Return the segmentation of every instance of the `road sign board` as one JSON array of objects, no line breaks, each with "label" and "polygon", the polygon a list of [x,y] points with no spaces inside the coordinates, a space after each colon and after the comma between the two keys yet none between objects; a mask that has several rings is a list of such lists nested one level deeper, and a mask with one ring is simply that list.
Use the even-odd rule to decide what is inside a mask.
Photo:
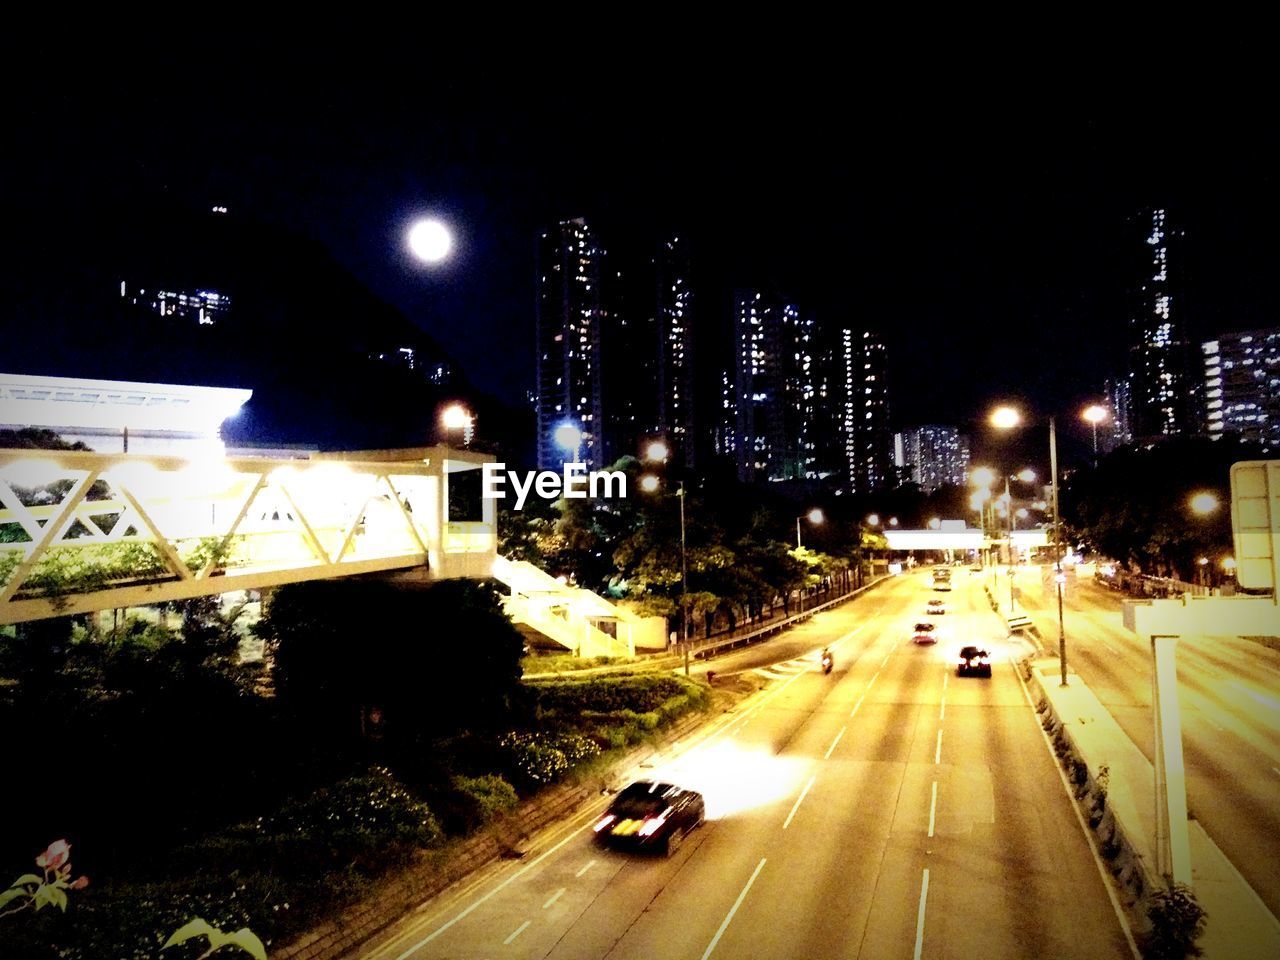
[{"label": "road sign board", "polygon": [[1280,460],[1238,462],[1231,466],[1231,505],[1237,581],[1241,586],[1252,589],[1269,589],[1275,592],[1280,580],[1280,467]]}]

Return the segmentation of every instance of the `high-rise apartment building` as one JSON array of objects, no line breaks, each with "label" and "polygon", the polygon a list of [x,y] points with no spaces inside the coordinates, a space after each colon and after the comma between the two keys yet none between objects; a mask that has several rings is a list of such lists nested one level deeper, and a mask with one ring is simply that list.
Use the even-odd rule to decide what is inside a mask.
[{"label": "high-rise apartment building", "polygon": [[1204,391],[1207,432],[1214,437],[1233,432],[1262,446],[1265,452],[1280,449],[1280,327],[1222,335],[1201,345],[1204,368]]},{"label": "high-rise apartment building", "polygon": [[698,441],[696,426],[693,289],[690,280],[690,261],[687,240],[675,235],[660,243],[654,261],[656,288],[655,308],[657,330],[656,431],[667,440],[679,462],[692,469],[696,465]]},{"label": "high-rise apartment building", "polygon": [[895,460],[909,481],[930,492],[945,484],[963,486],[969,467],[969,449],[967,440],[956,427],[943,425],[924,425],[899,432],[895,438]]},{"label": "high-rise apartment building", "polygon": [[1108,417],[1099,431],[1099,448],[1105,451],[1109,451],[1132,442],[1133,437],[1130,422],[1130,382],[1126,376],[1105,381],[1104,389],[1108,410]]},{"label": "high-rise apartment building", "polygon": [[740,480],[780,480],[801,479],[814,474],[816,444],[813,432],[816,363],[813,320],[802,316],[795,302],[760,291],[738,291],[735,296],[734,329],[735,366],[733,450]]},{"label": "high-rise apartment building", "polygon": [[1199,426],[1194,410],[1198,386],[1190,371],[1190,351],[1175,277],[1183,232],[1172,226],[1164,209],[1145,210],[1136,221],[1141,233],[1141,255],[1135,267],[1140,279],[1135,288],[1129,326],[1129,429],[1137,442],[1148,442],[1160,437],[1197,431]]},{"label": "high-rise apartment building", "polygon": [[844,404],[843,430],[848,480],[851,492],[863,493],[892,487],[897,480],[894,465],[894,440],[890,419],[887,349],[882,338],[870,331],[857,332],[847,328],[841,331]]},{"label": "high-rise apartment building", "polygon": [[603,433],[602,332],[608,318],[603,289],[605,253],[585,219],[564,220],[539,235],[537,246],[536,363],[537,460],[539,468],[556,470],[575,457],[593,470],[604,466]]}]

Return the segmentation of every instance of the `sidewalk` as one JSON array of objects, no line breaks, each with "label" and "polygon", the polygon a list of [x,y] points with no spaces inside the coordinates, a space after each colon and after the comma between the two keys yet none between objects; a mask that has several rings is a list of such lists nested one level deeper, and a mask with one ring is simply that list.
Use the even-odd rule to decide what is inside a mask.
[{"label": "sidewalk", "polygon": [[[1151,764],[1079,677],[1071,673],[1067,689],[1059,686],[1057,658],[1031,662],[1031,695],[1041,695],[1049,706],[1055,731],[1059,729],[1088,770],[1087,786],[1099,808],[1098,772],[1106,766],[1105,810],[1092,819],[1104,850],[1116,852],[1111,866],[1133,917],[1135,930],[1146,929],[1145,896],[1164,885],[1156,873],[1154,772]],[[1189,821],[1189,829],[1194,893],[1207,914],[1205,931],[1199,943],[1207,960],[1273,960],[1280,955],[1280,924],[1195,820]]]}]

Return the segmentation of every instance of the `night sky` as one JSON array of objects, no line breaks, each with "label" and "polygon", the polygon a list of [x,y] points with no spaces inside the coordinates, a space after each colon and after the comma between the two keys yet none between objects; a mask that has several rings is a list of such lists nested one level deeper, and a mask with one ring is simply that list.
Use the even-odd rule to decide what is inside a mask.
[{"label": "night sky", "polygon": [[[1277,288],[1277,132],[1264,88],[1234,77],[1207,88],[1134,74],[1131,84],[1039,88],[1014,76],[973,83],[944,73],[905,84],[896,75],[818,66],[745,82],[720,67],[659,81],[639,71],[622,81],[522,65],[512,76],[435,64],[341,69],[325,58],[269,59],[211,51],[197,72],[184,58],[116,57],[98,62],[39,46],[9,66],[10,148],[4,152],[5,207],[20,248],[6,292],[110,267],[110,219],[157,195],[203,210],[216,203],[317,240],[371,289],[440,341],[477,385],[515,403],[533,383],[533,235],[556,218],[587,216],[624,271],[669,228],[684,231],[694,246],[698,310],[703,323],[727,323],[733,286],[775,285],[825,322],[883,330],[891,349],[894,421],[971,423],[993,397],[1017,397],[1065,416],[1121,369],[1134,236],[1124,220],[1146,204],[1162,205],[1188,234],[1183,251],[1184,316],[1195,339],[1222,330],[1280,324]],[[446,267],[427,270],[408,261],[400,240],[406,222],[423,212],[445,216],[457,230],[458,253]],[[7,330],[4,368],[22,372],[15,330]],[[60,354],[74,376],[75,350]]]}]

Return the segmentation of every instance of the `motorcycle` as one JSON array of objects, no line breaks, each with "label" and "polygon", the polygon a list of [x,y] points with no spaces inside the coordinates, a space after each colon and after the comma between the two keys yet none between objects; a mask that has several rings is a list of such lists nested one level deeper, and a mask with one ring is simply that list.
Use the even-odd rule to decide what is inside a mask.
[{"label": "motorcycle", "polygon": [[821,660],[822,667],[824,674],[828,674],[831,672],[833,665],[833,659],[831,653],[824,653]]}]

